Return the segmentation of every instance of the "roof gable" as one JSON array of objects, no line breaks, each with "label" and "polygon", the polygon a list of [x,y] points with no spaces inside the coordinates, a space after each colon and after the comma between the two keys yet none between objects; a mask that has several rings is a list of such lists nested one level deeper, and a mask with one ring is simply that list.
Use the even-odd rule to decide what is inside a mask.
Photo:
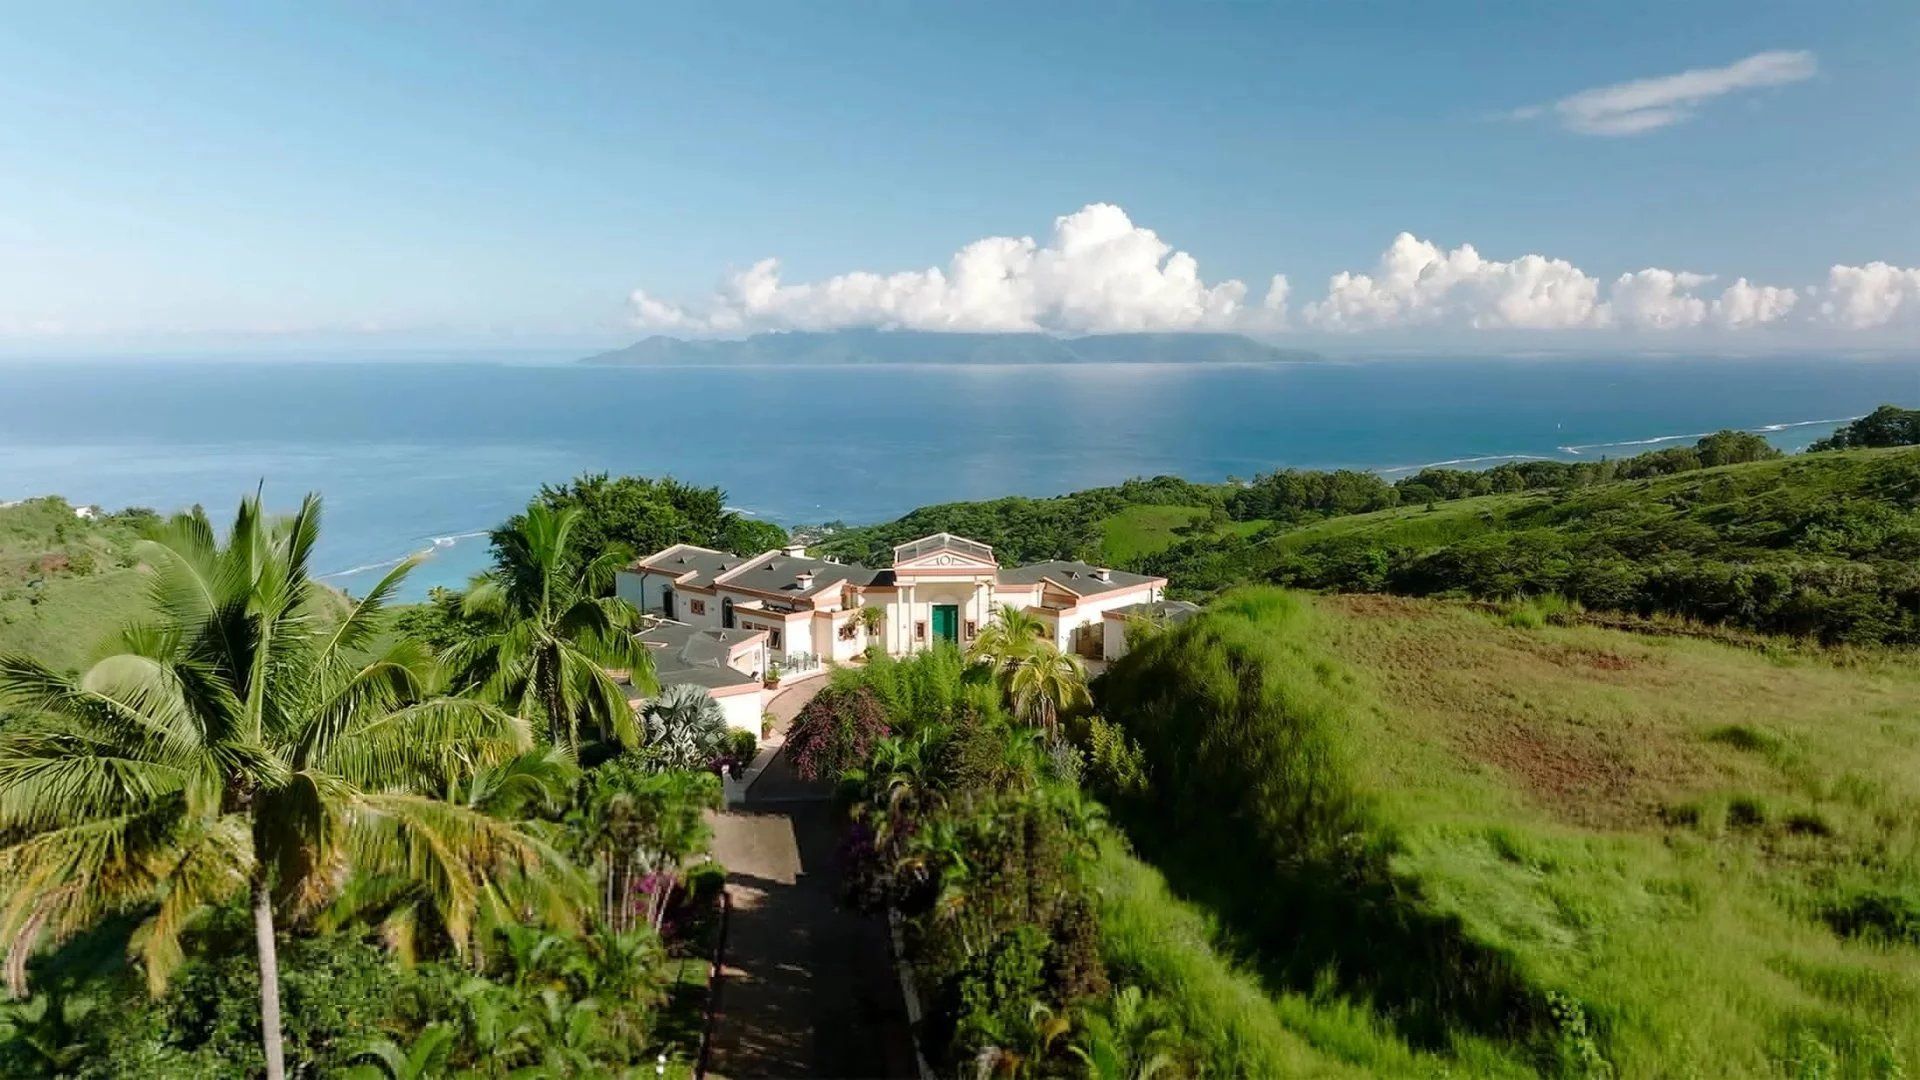
[{"label": "roof gable", "polygon": [[942,532],[894,547],[894,567],[895,571],[935,567],[951,567],[993,569],[999,566],[991,546],[951,534]]}]

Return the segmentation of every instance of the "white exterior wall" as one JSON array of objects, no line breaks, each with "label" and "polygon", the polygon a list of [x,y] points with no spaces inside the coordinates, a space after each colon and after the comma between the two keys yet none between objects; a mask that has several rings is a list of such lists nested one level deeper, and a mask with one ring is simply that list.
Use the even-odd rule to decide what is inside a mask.
[{"label": "white exterior wall", "polygon": [[[839,662],[848,661],[864,652],[867,644],[867,637],[856,612],[839,619],[824,617],[815,619],[815,654]],[[842,640],[839,635],[840,628],[851,624],[854,628],[852,639]]]},{"label": "white exterior wall", "polygon": [[[774,646],[769,637],[768,650],[772,661],[783,661],[791,653],[814,652],[811,612],[797,613],[796,617],[789,619],[782,613],[736,609],[735,628],[777,630],[780,638],[779,646]],[[709,607],[715,614],[717,627],[717,607]]]},{"label": "white exterior wall", "polygon": [[[973,582],[939,581],[900,586],[893,602],[886,607],[887,625],[884,629],[889,651],[897,653],[930,648],[935,640],[932,622],[932,607],[953,604],[959,608],[959,646],[964,649],[971,643],[965,635],[965,623],[973,622],[977,630],[984,626],[992,610],[992,585],[980,586]],[[922,641],[914,636],[916,623],[926,623],[926,638]]]},{"label": "white exterior wall", "polygon": [[1058,613],[1055,640],[1055,645],[1065,651],[1072,651],[1074,632],[1080,627],[1102,623],[1104,612],[1138,603],[1149,602],[1159,598],[1159,590],[1156,586],[1142,585],[1137,588],[1114,592],[1083,601],[1070,610]]},{"label": "white exterior wall", "polygon": [[758,740],[761,732],[762,701],[764,695],[762,691],[755,691],[750,693],[730,694],[715,699],[720,706],[729,727],[738,730],[750,731]]},{"label": "white exterior wall", "polygon": [[[675,590],[676,619],[692,626],[711,629],[721,628],[720,614],[721,600],[719,596]],[[693,605],[696,601],[702,604],[705,612],[695,612]]]},{"label": "white exterior wall", "polygon": [[729,666],[742,673],[759,679],[764,676],[769,659],[767,647],[763,642],[750,648],[742,650],[732,656],[729,661]]},{"label": "white exterior wall", "polygon": [[[659,609],[659,586],[665,580],[655,574],[650,581],[640,573],[624,569],[616,572],[615,589],[616,597],[626,601],[643,612],[657,613]],[[643,582],[651,587],[643,589]]]},{"label": "white exterior wall", "polygon": [[1126,619],[1114,618],[1104,619],[1103,644],[1103,658],[1110,662],[1118,659],[1125,655],[1127,650],[1126,635]]},{"label": "white exterior wall", "polygon": [[[645,614],[664,615],[664,595],[667,589],[673,588],[675,601],[674,619],[692,626],[707,628],[719,628],[719,597],[700,593],[692,593],[673,586],[672,579],[665,574],[622,570],[616,572],[615,595],[633,604]],[[695,614],[691,609],[690,600],[706,601],[706,614]]]}]

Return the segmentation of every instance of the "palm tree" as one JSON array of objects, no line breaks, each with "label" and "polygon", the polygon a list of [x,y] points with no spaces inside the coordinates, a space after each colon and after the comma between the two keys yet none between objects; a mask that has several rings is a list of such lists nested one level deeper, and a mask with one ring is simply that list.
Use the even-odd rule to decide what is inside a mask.
[{"label": "palm tree", "polygon": [[1007,678],[1009,693],[1016,713],[1027,722],[1050,732],[1054,730],[1061,713],[1091,703],[1084,664],[1078,657],[1060,650],[1050,643],[1041,643],[1016,660]]},{"label": "palm tree", "polygon": [[645,752],[656,767],[666,769],[704,769],[725,752],[728,730],[721,707],[706,690],[696,684],[675,685],[644,706],[642,712],[645,725]]},{"label": "palm tree", "polygon": [[[388,948],[409,965],[431,948],[452,943],[459,914],[441,906],[442,896],[412,876],[364,871],[352,875],[314,922],[319,930],[331,932],[352,925],[374,930]],[[580,771],[568,752],[550,746],[528,751],[502,763],[474,769],[469,775],[452,777],[436,794],[452,803],[498,819],[514,822],[543,845],[557,827],[552,821],[567,808]],[[574,913],[589,903],[585,884],[560,855],[543,846],[547,858],[536,874],[523,873],[514,859],[502,859],[492,870],[488,887],[467,936],[477,943],[490,942],[494,925],[524,920],[530,911],[557,925],[572,926]]]},{"label": "palm tree", "polygon": [[570,541],[580,512],[576,507],[556,511],[536,502],[521,518],[495,533],[496,568],[476,579],[465,600],[464,614],[482,629],[473,638],[449,650],[449,662],[466,677],[525,719],[543,718],[552,744],[577,750],[579,720],[584,716],[598,727],[602,736],[632,747],[639,741],[628,696],[608,669],[625,670],[634,689],[644,694],[656,689],[650,655],[631,633],[638,626],[639,614],[627,601],[603,595],[624,554],[614,549],[586,559],[572,550]]},{"label": "palm tree", "polygon": [[0,936],[20,958],[44,935],[69,936],[111,911],[148,910],[131,946],[157,995],[183,957],[181,935],[200,911],[246,895],[253,917],[259,967],[263,1046],[270,1078],[284,1076],[275,939],[276,914],[313,912],[352,870],[406,877],[430,889],[459,941],[494,866],[511,859],[530,871],[543,857],[541,847],[507,823],[421,793],[445,776],[507,759],[531,744],[523,723],[482,701],[433,694],[433,666],[421,647],[403,642],[374,655],[386,603],[413,564],[397,566],[363,600],[345,605],[309,578],[309,561],[319,530],[320,500],[310,495],[292,518],[267,520],[257,495],[242,501],[224,548],[202,511],[176,516],[145,545],[156,623],[127,630],[123,650],[74,679],[21,655],[0,656],[0,702],[16,713],[0,732]]},{"label": "palm tree", "polygon": [[981,629],[969,651],[969,659],[985,664],[1002,677],[1006,677],[1021,659],[1038,646],[1046,643],[1047,625],[1040,617],[1009,604],[1003,604],[986,626]]}]

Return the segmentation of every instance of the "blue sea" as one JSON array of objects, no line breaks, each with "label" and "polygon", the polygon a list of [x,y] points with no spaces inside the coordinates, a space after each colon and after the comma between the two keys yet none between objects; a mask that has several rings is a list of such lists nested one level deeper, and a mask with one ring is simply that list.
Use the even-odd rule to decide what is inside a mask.
[{"label": "blue sea", "polygon": [[432,552],[410,581],[411,598],[438,584],[457,585],[487,562],[485,532],[522,506],[538,487],[588,470],[663,475],[724,487],[734,508],[785,524],[884,520],[921,504],[1013,494],[1046,495],[1161,473],[1212,481],[1285,467],[1372,469],[1393,477],[1431,463],[1483,466],[1519,457],[1596,459],[1678,444],[1725,426],[1763,432],[1783,449],[1797,449],[1883,402],[1920,405],[1920,358],[1598,359],[1397,358],[1247,366],[1144,365],[1017,367],[908,366],[633,369],[587,367],[546,356],[466,359],[56,359],[0,361],[0,500],[59,493],[76,503],[173,509],[199,503],[224,519],[239,495],[263,483],[269,503],[288,508],[310,489],[327,499],[321,568],[337,586],[360,590],[409,551]]}]

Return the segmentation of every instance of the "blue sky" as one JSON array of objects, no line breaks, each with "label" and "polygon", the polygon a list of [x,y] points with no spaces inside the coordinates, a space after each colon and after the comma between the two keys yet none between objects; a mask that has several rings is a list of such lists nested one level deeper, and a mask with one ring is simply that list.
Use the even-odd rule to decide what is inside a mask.
[{"label": "blue sky", "polygon": [[[1314,337],[1562,331],[1660,344],[1651,327],[1745,341],[1886,343],[1920,320],[1920,6],[1909,4],[1665,5],[832,5],[314,6],[43,5],[15,10],[0,41],[0,351],[267,341],[525,345],[615,342],[651,329],[716,332],[867,323],[1000,329],[1226,328]],[[1017,294],[961,297],[953,253],[984,237],[1035,238],[990,266]],[[1685,72],[1701,79],[1653,86],[1654,104],[1592,122],[1572,95]],[[1054,222],[1097,203],[1125,212],[1080,218],[1092,248],[1048,261],[1069,238]],[[1198,284],[1189,290],[1142,228],[1196,260]],[[1404,230],[1397,263],[1425,284],[1395,284],[1382,256]],[[944,272],[876,283],[835,275],[926,271]],[[1274,274],[1285,274],[1284,304],[1263,308]],[[1618,284],[1619,275],[1648,268],[1670,275]],[[777,257],[777,279],[750,270]]]}]

